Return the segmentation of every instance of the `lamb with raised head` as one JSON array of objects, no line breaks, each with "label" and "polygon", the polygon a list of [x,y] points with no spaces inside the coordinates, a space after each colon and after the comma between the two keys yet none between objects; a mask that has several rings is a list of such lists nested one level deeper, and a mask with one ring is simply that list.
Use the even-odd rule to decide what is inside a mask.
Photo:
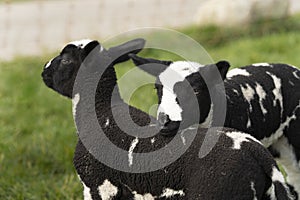
[{"label": "lamb with raised head", "polygon": [[[271,155],[256,139],[249,135],[232,129],[224,128],[210,129],[220,136],[217,143],[208,155],[203,158],[199,158],[199,150],[208,130],[195,127],[189,127],[173,137],[165,137],[158,133],[157,127],[149,124],[153,118],[147,114],[125,103],[121,98],[117,89],[117,79],[113,65],[128,59],[128,53],[136,53],[143,48],[144,40],[134,40],[119,46],[106,50],[96,41],[87,41],[84,45],[80,42],[68,44],[59,55],[47,63],[42,74],[45,84],[62,95],[72,98],[76,124],[84,117],[79,114],[86,104],[86,97],[81,93],[73,90],[77,74],[82,65],[87,71],[91,68],[106,67],[98,84],[94,98],[98,123],[106,136],[112,143],[126,153],[126,157],[120,157],[109,149],[95,153],[98,147],[104,145],[104,141],[93,139],[95,146],[89,146],[85,145],[86,138],[80,136],[82,131],[79,126],[79,139],[75,150],[74,165],[84,187],[84,196],[85,200],[94,199],[110,200],[117,199],[149,200],[160,199],[185,199],[189,200],[206,199],[282,199],[294,199],[285,183],[284,179]],[[144,129],[144,133],[139,133],[140,137],[135,137],[121,130],[115,120],[114,111],[123,118],[128,107],[133,121]],[[94,66],[84,65],[83,61],[94,48],[98,49],[99,58],[108,61],[105,65]],[[161,158],[153,157],[144,163],[139,162],[139,153],[152,153],[172,145],[175,141],[176,147],[173,151],[165,151]],[[147,166],[159,165],[167,159],[175,157],[174,161],[158,169],[140,173],[130,171],[130,169],[139,169],[140,165]],[[96,153],[103,155],[109,154],[109,159],[115,160],[119,167],[124,167],[123,171],[109,166],[95,158]],[[154,136],[145,138],[143,134],[150,132]],[[181,156],[176,157],[176,151],[184,150]],[[136,131],[135,127],[127,127],[127,130]],[[112,95],[117,103],[111,105]],[[99,133],[90,132],[91,137]],[[86,79],[87,83],[91,79]]]},{"label": "lamb with raised head", "polygon": [[[269,148],[286,170],[288,183],[295,187],[298,194],[300,194],[300,81],[300,71],[296,67],[285,64],[275,64],[261,63],[233,69],[228,72],[230,66],[228,62],[224,61],[219,62],[213,65],[202,65],[198,63],[186,61],[164,61],[147,58],[143,58],[133,55],[131,57],[137,66],[157,77],[157,83],[159,102],[157,117],[167,136],[169,131],[181,127],[185,128],[195,123],[199,123],[202,127],[207,128],[213,125],[230,127],[250,134],[262,142],[264,146]],[[225,93],[227,104],[226,116],[224,124],[214,124],[215,118],[214,114],[217,110],[218,103],[213,102],[210,94],[219,92]],[[193,90],[193,95],[197,97],[198,101],[198,105],[193,105],[189,103],[190,96],[184,86],[184,80],[187,81]],[[209,80],[218,78],[214,73],[210,73],[215,65],[216,71],[220,76],[220,84],[216,82],[212,87],[208,88],[204,79]],[[191,113],[195,110],[195,106],[199,107],[200,113],[200,117],[196,119],[191,119]],[[153,70],[150,65],[161,64]],[[172,78],[172,85],[167,84],[171,82],[166,77]],[[224,92],[219,88],[223,83]],[[173,75],[176,72],[177,76]]]}]

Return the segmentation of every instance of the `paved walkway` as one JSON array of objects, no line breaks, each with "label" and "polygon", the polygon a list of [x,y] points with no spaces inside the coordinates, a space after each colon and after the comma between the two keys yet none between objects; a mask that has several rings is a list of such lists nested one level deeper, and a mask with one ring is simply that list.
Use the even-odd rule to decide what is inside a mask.
[{"label": "paved walkway", "polygon": [[[86,38],[91,38],[104,39],[122,32],[139,27],[149,27],[153,26],[172,27],[178,27],[193,23],[197,9],[205,0],[112,0],[66,0],[62,1],[56,0],[39,0],[29,2],[5,4],[0,2],[0,60],[4,59],[8,60],[17,55],[38,55],[57,50],[59,46],[71,40]],[[300,4],[299,0],[290,0],[292,5],[290,11],[295,12],[300,10]]]}]

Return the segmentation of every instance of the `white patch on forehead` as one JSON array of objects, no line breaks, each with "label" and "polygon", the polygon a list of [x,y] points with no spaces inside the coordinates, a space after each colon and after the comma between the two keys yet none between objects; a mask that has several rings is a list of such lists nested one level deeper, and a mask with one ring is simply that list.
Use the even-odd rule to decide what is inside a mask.
[{"label": "white patch on forehead", "polygon": [[44,69],[48,68],[51,64],[54,58],[52,59],[45,65]]},{"label": "white patch on forehead", "polygon": [[106,179],[101,186],[98,187],[98,191],[100,196],[101,196],[101,199],[105,200],[109,200],[113,198],[118,192],[118,188],[112,184],[109,180]]},{"label": "white patch on forehead", "polygon": [[167,188],[163,190],[163,192],[160,196],[160,198],[166,197],[164,198],[170,198],[176,195],[183,196],[185,196],[185,192],[184,194],[183,190],[175,190],[168,188]]},{"label": "white patch on forehead", "polygon": [[261,144],[258,140],[251,136],[251,135],[240,132],[226,132],[225,134],[233,140],[233,144],[232,148],[235,149],[239,149],[241,148],[241,144],[244,142],[250,142],[250,140],[248,139],[250,139],[260,144]]},{"label": "white patch on forehead", "polygon": [[182,61],[178,61],[173,63],[168,67],[168,68],[159,75],[159,79],[161,83],[163,86],[162,92],[161,103],[158,108],[158,114],[162,112],[163,112],[168,115],[171,120],[174,121],[181,121],[182,119],[181,113],[182,111],[181,107],[180,107],[176,101],[176,95],[174,92],[174,85],[178,82],[182,82],[185,78],[193,73],[198,72],[200,67],[204,67],[198,63],[194,62]]},{"label": "white patch on forehead", "polygon": [[80,100],[80,96],[78,92],[77,95],[76,93],[72,99],[72,111],[74,118],[76,115],[76,109],[78,104]]},{"label": "white patch on forehead", "polygon": [[138,138],[135,138],[132,142],[128,152],[128,157],[129,167],[132,166],[133,162],[133,152],[135,148],[139,141]]},{"label": "white patch on forehead", "polygon": [[231,78],[238,75],[244,76],[248,76],[252,75],[248,72],[246,71],[248,70],[238,68],[234,68],[236,69],[229,70],[227,74],[226,73],[226,78],[230,79]]},{"label": "white patch on forehead", "polygon": [[255,93],[254,89],[248,84],[244,85],[246,86],[241,86],[241,90],[244,98],[246,99],[249,104],[249,107],[250,105],[249,111],[252,112],[252,109],[251,100],[253,100]]},{"label": "white patch on forehead", "polygon": [[270,73],[271,72],[266,72],[273,80],[273,82],[275,86],[275,87],[272,92],[273,92],[274,97],[275,97],[273,102],[273,106],[276,106],[277,102],[278,99],[279,102],[281,111],[281,115],[282,117],[283,107],[283,99],[281,91],[281,79],[276,76],[275,75]]},{"label": "white patch on forehead", "polygon": [[256,66],[257,67],[262,66],[266,66],[270,67],[273,66],[268,63],[255,63],[253,64],[252,65],[252,66]]},{"label": "white patch on forehead", "polygon": [[255,185],[253,181],[252,180],[250,184],[251,188],[251,189],[253,192],[254,197],[253,200],[257,200],[257,195],[256,197],[257,194],[255,189]]},{"label": "white patch on forehead", "polygon": [[73,41],[67,44],[67,45],[71,44],[83,49],[86,45],[93,41],[94,40],[88,39],[85,39],[81,40]]},{"label": "white patch on forehead", "polygon": [[267,110],[264,108],[263,104],[263,100],[265,100],[266,96],[266,92],[264,90],[261,85],[257,84],[255,89],[257,94],[259,98],[259,102],[262,112],[264,115],[267,114]]}]

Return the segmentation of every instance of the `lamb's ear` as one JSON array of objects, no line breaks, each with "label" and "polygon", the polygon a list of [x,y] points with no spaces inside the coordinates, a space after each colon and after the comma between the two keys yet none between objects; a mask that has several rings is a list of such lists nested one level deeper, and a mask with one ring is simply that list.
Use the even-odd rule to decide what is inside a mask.
[{"label": "lamb's ear", "polygon": [[94,40],[90,42],[84,47],[83,52],[81,55],[82,60],[83,59],[87,57],[85,56],[89,56],[88,55],[94,48],[98,48],[99,53],[100,52],[101,46],[99,42],[95,40]]},{"label": "lamb's ear", "polygon": [[143,58],[138,56],[134,54],[129,54],[129,56],[132,60],[136,66],[150,74],[154,76],[157,76],[165,70],[172,62],[173,61],[166,61],[158,60],[150,58]]},{"label": "lamb's ear", "polygon": [[216,65],[221,76],[223,80],[226,78],[226,75],[230,67],[230,66],[229,62],[225,61],[220,61],[215,64]]},{"label": "lamb's ear", "polygon": [[109,56],[113,59],[113,64],[124,62],[130,59],[128,55],[131,54],[136,54],[142,50],[144,48],[145,44],[145,40],[140,38],[136,39],[135,39],[122,44],[114,47],[111,47],[108,51]]}]

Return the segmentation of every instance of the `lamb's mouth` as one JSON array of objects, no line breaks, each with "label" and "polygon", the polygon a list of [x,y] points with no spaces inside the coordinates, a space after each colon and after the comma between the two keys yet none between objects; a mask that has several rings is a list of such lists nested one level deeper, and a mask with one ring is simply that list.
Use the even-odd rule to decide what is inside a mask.
[{"label": "lamb's mouth", "polygon": [[169,122],[163,126],[160,127],[161,134],[167,136],[172,136],[176,134],[177,133],[180,126],[180,121],[171,121]]}]

